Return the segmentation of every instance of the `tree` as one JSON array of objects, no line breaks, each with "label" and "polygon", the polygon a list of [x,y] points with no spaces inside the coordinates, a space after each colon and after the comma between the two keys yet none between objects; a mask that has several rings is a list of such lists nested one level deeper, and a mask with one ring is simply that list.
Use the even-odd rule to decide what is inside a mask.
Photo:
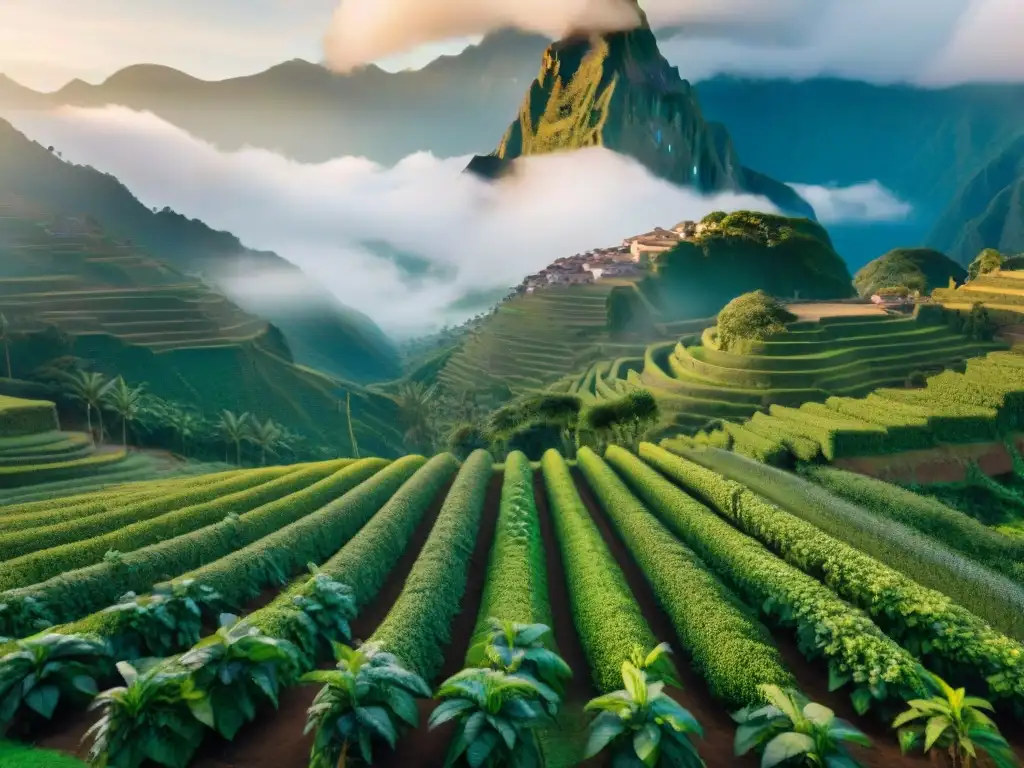
[{"label": "tree", "polygon": [[71,373],[60,372],[59,377],[66,387],[69,396],[86,404],[88,432],[95,443],[92,426],[92,410],[96,410],[99,421],[99,444],[103,443],[104,429],[102,407],[104,400],[108,393],[114,386],[116,382],[106,380],[102,374],[78,370]]},{"label": "tree", "polygon": [[969,266],[968,271],[969,280],[973,280],[981,276],[995,271],[1001,268],[1003,261],[1003,255],[996,249],[989,248],[982,251]]},{"label": "tree", "polygon": [[432,448],[434,440],[433,430],[430,419],[432,405],[437,391],[435,386],[427,387],[422,382],[412,382],[401,386],[394,399],[398,407],[400,420],[405,428],[404,442],[412,450],[423,450],[428,453]]},{"label": "tree", "polygon": [[271,418],[262,423],[258,420],[254,419],[246,435],[247,439],[261,450],[261,466],[266,466],[267,453],[273,453],[281,444],[283,434],[282,430]]},{"label": "tree", "polygon": [[984,699],[968,696],[963,688],[954,689],[936,675],[921,669],[921,676],[933,696],[926,699],[914,699],[907,702],[910,708],[894,720],[893,727],[898,729],[901,750],[905,753],[921,745],[925,751],[942,750],[947,752],[954,768],[970,768],[979,764],[977,754],[979,750],[987,754],[997,768],[1014,768],[1018,763],[1011,749],[993,721],[983,710],[994,712],[992,705]]},{"label": "tree", "polygon": [[241,467],[241,443],[248,438],[251,416],[248,412],[238,415],[225,409],[221,414],[221,418],[218,426],[229,446],[233,444],[236,449],[236,464]]},{"label": "tree", "polygon": [[195,436],[200,423],[199,419],[194,413],[177,408],[171,408],[167,415],[167,423],[180,437],[182,454],[187,456],[187,446],[188,440]]},{"label": "tree", "polygon": [[122,427],[122,445],[127,450],[127,439],[128,425],[135,422],[144,410],[144,384],[134,388],[128,386],[123,377],[118,377],[105,393],[104,404],[120,418]]},{"label": "tree", "polygon": [[3,343],[6,361],[7,379],[13,379],[10,351],[9,347],[10,341],[10,326],[4,313],[0,312],[0,340]]},{"label": "tree", "polygon": [[727,304],[718,315],[718,340],[722,350],[728,350],[734,347],[738,342],[750,340],[762,340],[786,330],[785,324],[796,320],[796,316],[791,313],[779,302],[763,290],[758,290],[738,297]]}]

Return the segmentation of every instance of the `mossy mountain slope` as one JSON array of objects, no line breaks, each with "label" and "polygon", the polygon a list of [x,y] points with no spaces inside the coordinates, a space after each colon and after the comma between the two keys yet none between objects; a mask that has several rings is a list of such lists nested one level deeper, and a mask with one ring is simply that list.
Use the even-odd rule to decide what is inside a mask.
[{"label": "mossy mountain slope", "polygon": [[[90,215],[115,237],[130,240],[179,272],[200,276],[218,287],[244,309],[269,320],[281,329],[298,361],[346,379],[362,382],[387,380],[400,374],[395,348],[371,319],[342,305],[288,261],[273,253],[248,249],[231,233],[214,231],[198,220],[191,220],[168,209],[158,213],[146,207],[114,177],[87,166],[68,164],[0,119],[0,193],[17,196],[48,211],[69,216]],[[285,305],[265,304],[220,278],[236,275],[252,275],[285,276],[303,286],[302,300]]]},{"label": "mossy mountain slope", "polygon": [[724,127],[706,123],[691,85],[662,57],[654,34],[645,21],[639,28],[626,32],[589,36],[571,36],[556,42],[544,52],[540,72],[528,91],[517,115],[494,154],[474,157],[467,170],[489,177],[500,176],[517,157],[601,146],[634,158],[659,177],[706,192],[729,190],[757,191],[787,210],[813,217],[813,209],[789,187],[743,168]]},{"label": "mossy mountain slope", "polygon": [[861,296],[868,297],[885,287],[905,286],[911,290],[919,290],[924,296],[935,289],[948,287],[950,278],[960,285],[967,279],[967,271],[959,264],[953,261],[941,252],[925,248],[902,248],[893,250],[867,264],[855,274],[854,283]]}]

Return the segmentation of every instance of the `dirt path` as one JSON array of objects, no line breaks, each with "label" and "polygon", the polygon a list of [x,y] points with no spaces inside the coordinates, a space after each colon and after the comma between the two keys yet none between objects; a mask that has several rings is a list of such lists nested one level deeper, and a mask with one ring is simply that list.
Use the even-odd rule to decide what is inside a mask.
[{"label": "dirt path", "polygon": [[617,535],[583,477],[578,470],[573,470],[577,488],[594,521],[625,576],[628,584],[656,638],[671,643],[680,680],[683,684],[683,689],[671,688],[667,689],[674,699],[692,713],[704,728],[704,739],[696,743],[708,768],[735,768],[742,765],[752,768],[758,765],[757,757],[750,755],[744,758],[734,757],[733,750],[735,724],[724,707],[713,699],[704,681],[691,667],[682,645],[669,618],[661,608],[643,573]]},{"label": "dirt path", "polygon": [[[303,736],[307,711],[319,689],[315,686],[292,686],[282,691],[279,709],[262,711],[255,721],[246,725],[232,742],[209,738],[192,763],[193,768],[307,768],[313,740],[312,734]],[[449,482],[436,497],[413,534],[408,546],[377,595],[351,624],[353,639],[358,640],[368,638],[384,618],[397,598],[439,514],[451,484]],[[330,669],[335,665],[327,659],[320,667]]]}]

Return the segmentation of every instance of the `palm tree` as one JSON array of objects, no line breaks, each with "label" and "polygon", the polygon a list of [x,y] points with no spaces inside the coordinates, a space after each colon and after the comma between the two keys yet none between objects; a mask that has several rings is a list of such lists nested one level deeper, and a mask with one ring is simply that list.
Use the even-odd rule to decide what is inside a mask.
[{"label": "palm tree", "polygon": [[241,467],[241,446],[243,441],[248,438],[251,419],[250,413],[244,413],[239,416],[229,410],[224,410],[221,415],[219,427],[229,446],[233,444],[236,448],[236,464]]},{"label": "palm tree", "polygon": [[170,413],[167,420],[169,424],[178,434],[181,440],[181,444],[182,454],[187,456],[187,441],[191,438],[195,436],[199,422],[198,416],[190,412],[178,409],[174,409]]},{"label": "palm tree", "polygon": [[254,419],[247,436],[249,440],[261,449],[261,466],[265,466],[268,452],[273,452],[281,443],[283,431],[271,418],[264,423],[260,423],[259,420]]},{"label": "palm tree", "polygon": [[433,430],[430,422],[431,406],[437,391],[436,386],[426,387],[420,382],[414,382],[407,384],[403,384],[394,398],[399,410],[399,417],[406,430],[404,438],[407,445],[417,448],[430,448],[433,442]]},{"label": "palm tree", "polygon": [[5,315],[0,311],[0,340],[3,343],[6,361],[7,379],[13,379],[12,369],[9,345],[10,339],[10,325]]},{"label": "palm tree", "polygon": [[67,387],[67,392],[70,397],[86,404],[88,431],[91,439],[95,442],[92,426],[92,410],[96,410],[99,420],[99,441],[102,445],[104,431],[102,405],[105,398],[114,385],[115,381],[107,381],[102,374],[78,370],[73,373],[60,372],[60,377]]},{"label": "palm tree", "polygon": [[141,385],[135,388],[129,387],[122,377],[118,377],[108,389],[105,395],[104,402],[110,410],[120,417],[122,425],[122,445],[127,451],[127,436],[128,424],[136,421],[144,409],[143,396],[145,385]]}]

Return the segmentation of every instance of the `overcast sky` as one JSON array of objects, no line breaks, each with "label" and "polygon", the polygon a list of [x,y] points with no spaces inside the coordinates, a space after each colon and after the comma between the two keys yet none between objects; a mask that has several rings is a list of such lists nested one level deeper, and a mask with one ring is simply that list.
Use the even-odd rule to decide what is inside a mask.
[{"label": "overcast sky", "polygon": [[[554,35],[566,25],[576,25],[581,6],[615,19],[615,0],[433,0],[278,0],[0,0],[0,71],[32,87],[53,89],[76,77],[96,82],[122,67],[139,62],[167,64],[208,80],[246,74],[295,57],[317,61],[325,59],[324,38],[328,34],[328,50],[346,66],[377,57],[389,69],[422,65],[441,52],[459,50],[472,36],[496,27],[514,25]],[[878,81],[909,81],[939,84],[977,80],[1024,81],[1024,2],[1020,0],[644,0],[643,5],[653,24],[681,28],[682,36],[662,35],[665,54],[693,81],[721,72],[805,77],[826,73]]]}]

